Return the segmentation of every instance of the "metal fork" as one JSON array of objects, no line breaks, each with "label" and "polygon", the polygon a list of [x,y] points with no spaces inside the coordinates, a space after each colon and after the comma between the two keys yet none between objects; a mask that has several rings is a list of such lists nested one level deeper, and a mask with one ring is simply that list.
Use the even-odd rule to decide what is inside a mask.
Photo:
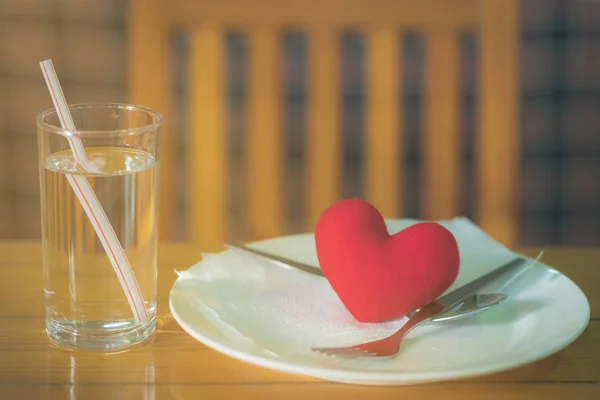
[{"label": "metal fork", "polygon": [[435,315],[439,313],[445,308],[442,304],[436,303],[426,306],[415,313],[409,319],[398,331],[391,335],[382,339],[356,345],[344,347],[316,347],[311,350],[313,350],[333,356],[356,357],[392,357],[398,354],[400,349],[401,343],[408,333],[418,326],[430,321],[444,321],[450,319],[458,319],[466,317],[482,311],[495,305],[507,298],[506,294],[495,294],[491,295],[478,295],[467,297],[464,302],[454,309],[459,310],[464,308],[476,311],[464,313],[457,315],[451,311],[442,313],[437,319]]}]

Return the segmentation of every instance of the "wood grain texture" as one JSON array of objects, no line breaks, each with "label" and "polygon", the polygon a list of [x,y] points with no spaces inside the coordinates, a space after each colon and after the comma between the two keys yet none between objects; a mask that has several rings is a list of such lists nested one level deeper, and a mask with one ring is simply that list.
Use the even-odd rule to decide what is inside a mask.
[{"label": "wood grain texture", "polygon": [[517,241],[518,212],[517,197],[519,189],[518,181],[520,161],[520,151],[518,131],[518,92],[519,4],[518,0],[483,0],[481,4],[480,47],[479,115],[478,134],[475,147],[476,170],[476,219],[478,224],[501,242],[512,247]]},{"label": "wood grain texture", "polygon": [[0,225],[0,238],[5,239],[9,238],[14,237],[14,230],[13,228],[16,224],[12,221],[14,220],[13,203],[14,202],[13,195],[2,193],[0,196],[0,220],[4,221],[4,223]]},{"label": "wood grain texture", "polygon": [[272,384],[255,383],[246,385],[231,385],[227,384],[209,385],[174,385],[161,386],[125,384],[117,386],[73,385],[6,386],[0,389],[10,399],[31,398],[54,398],[58,399],[79,398],[83,395],[90,399],[122,398],[127,399],[167,399],[184,400],[201,398],[206,399],[231,399],[260,400],[281,399],[298,400],[327,398],[348,400],[376,398],[381,399],[389,399],[408,398],[412,400],[444,399],[453,400],[465,399],[514,400],[595,399],[600,395],[600,386],[592,383],[575,385],[565,384],[480,384],[476,385],[468,383],[390,388],[358,387],[316,382],[312,383],[288,384],[284,383]]},{"label": "wood grain texture", "polygon": [[[182,331],[168,312],[168,293],[176,278],[175,269],[186,269],[200,258],[197,245],[161,244],[159,252],[159,297],[158,330],[153,342],[123,353],[108,356],[96,353],[68,352],[50,347],[44,331],[41,248],[38,242],[0,242],[0,392],[3,398],[103,398],[115,396],[119,398],[189,398],[206,397],[281,398],[282,392],[289,399],[320,398],[363,398],[373,396],[383,399],[409,398],[414,399],[438,398],[453,399],[475,398],[498,399],[593,399],[600,395],[600,360],[598,349],[600,332],[600,249],[546,249],[545,261],[563,272],[582,288],[590,301],[593,318],[585,332],[567,348],[538,362],[504,372],[456,382],[404,387],[363,387],[328,383],[312,378],[272,371],[234,360],[207,348]],[[539,249],[523,249],[525,254],[536,255]]]},{"label": "wood grain texture", "polygon": [[421,159],[423,163],[422,189],[423,193],[423,218],[433,220],[451,218],[459,214],[460,172],[460,158],[459,109],[460,104],[459,91],[460,80],[459,71],[459,37],[457,32],[437,29],[426,31],[425,40],[425,104],[423,118],[424,134],[422,138]]},{"label": "wood grain texture", "polygon": [[338,32],[332,29],[318,27],[309,29],[308,75],[308,127],[306,135],[306,212],[306,231],[313,231],[318,218],[325,209],[339,199],[342,181],[342,150],[340,112],[340,38]]},{"label": "wood grain texture", "polygon": [[[181,330],[175,321],[165,316],[153,342],[123,353],[108,356],[96,353],[68,352],[49,346],[44,329],[43,318],[11,319],[12,325],[4,324],[0,329],[0,385],[12,382],[62,385],[69,384],[74,375],[78,384],[101,384],[105,385],[142,384],[150,380],[159,385],[182,384],[208,385],[233,383],[246,385],[272,383],[318,382],[318,379],[268,370],[230,358],[206,347]],[[600,339],[600,322],[593,320],[580,338],[562,351],[537,362],[505,372],[467,379],[472,383],[504,383],[519,382],[524,384],[533,382],[544,383],[576,382],[587,383],[600,380],[600,359],[594,352]],[[75,374],[70,370],[75,362]]]},{"label": "wood grain texture", "polygon": [[366,36],[366,91],[365,132],[365,195],[367,200],[377,207],[385,218],[395,218],[400,216],[399,212],[402,208],[398,188],[403,186],[400,172],[404,162],[404,153],[400,148],[403,138],[401,130],[401,116],[399,104],[399,82],[401,59],[400,60],[399,41],[400,35],[397,29],[384,27],[371,29]]},{"label": "wood grain texture", "polygon": [[277,236],[283,233],[283,181],[284,153],[282,123],[281,60],[281,36],[277,30],[267,27],[252,30],[249,36],[249,78],[250,82],[248,106],[249,110],[248,122],[246,167],[247,173],[247,221],[248,239],[252,240]]},{"label": "wood grain texture", "polygon": [[[85,239],[83,253],[91,253],[95,252],[98,240],[96,233],[92,224],[84,224],[80,222],[80,227],[82,227],[85,235]],[[53,228],[55,238],[57,235],[57,226],[58,226],[55,213],[53,217],[54,221],[48,225]],[[80,217],[80,221],[88,218],[87,217],[82,207],[78,208]],[[90,183],[90,187],[95,193],[96,185],[96,180],[92,180]],[[59,203],[55,201],[54,206],[56,207]]]},{"label": "wood grain texture", "polygon": [[216,251],[222,249],[226,236],[228,199],[227,194],[227,168],[228,164],[227,137],[225,126],[226,108],[226,98],[224,39],[223,33],[219,28],[201,27],[192,30],[190,36],[190,70],[195,72],[190,77],[190,101],[189,129],[187,133],[188,169],[186,188],[190,226],[189,238],[192,243],[199,244],[204,251]]}]

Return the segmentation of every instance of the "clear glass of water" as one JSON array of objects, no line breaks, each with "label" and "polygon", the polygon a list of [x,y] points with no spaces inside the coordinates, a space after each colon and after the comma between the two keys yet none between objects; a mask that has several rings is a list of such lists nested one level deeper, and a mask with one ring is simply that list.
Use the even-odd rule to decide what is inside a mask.
[{"label": "clear glass of water", "polygon": [[[81,104],[69,106],[77,132],[67,132],[61,126],[55,109],[46,110],[37,116],[41,198],[43,261],[46,319],[46,331],[51,341],[65,348],[110,351],[119,351],[152,339],[155,329],[157,286],[157,208],[158,142],[162,119],[161,114],[149,109],[131,105],[130,104]],[[77,175],[86,178],[123,249],[136,281],[147,315],[145,320],[136,319],[118,277],[91,221],[68,179]],[[76,160],[69,144],[68,137],[75,137],[84,146],[88,161],[97,167],[93,173]]]}]

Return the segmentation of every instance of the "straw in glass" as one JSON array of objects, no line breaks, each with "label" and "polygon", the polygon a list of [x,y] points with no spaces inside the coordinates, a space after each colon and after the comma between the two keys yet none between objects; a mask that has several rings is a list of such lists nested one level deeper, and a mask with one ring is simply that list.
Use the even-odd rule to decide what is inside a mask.
[{"label": "straw in glass", "polygon": [[[81,175],[66,174],[67,179],[82,206],[96,233],[113,267],[132,310],[135,319],[141,322],[147,321],[148,317],[140,288],[123,249],[103,209],[85,176]],[[49,59],[39,63],[50,93],[62,127],[66,131],[65,136],[73,153],[75,160],[89,172],[96,173],[101,172],[94,163],[87,159],[85,149],[80,139],[72,134],[77,131],[74,123],[51,60]]]}]

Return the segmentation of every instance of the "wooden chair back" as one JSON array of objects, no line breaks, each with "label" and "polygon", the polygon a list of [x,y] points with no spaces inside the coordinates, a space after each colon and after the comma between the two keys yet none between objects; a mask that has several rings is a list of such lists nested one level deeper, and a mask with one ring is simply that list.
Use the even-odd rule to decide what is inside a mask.
[{"label": "wooden chair back", "polygon": [[[132,0],[129,23],[130,69],[129,74],[131,101],[157,109],[170,121],[172,102],[168,38],[172,29],[184,29],[189,35],[189,118],[187,129],[186,148],[189,153],[186,187],[191,240],[208,249],[220,248],[227,236],[228,172],[227,152],[224,35],[231,28],[247,33],[250,50],[245,169],[248,192],[245,204],[251,240],[282,235],[284,218],[282,166],[284,162],[279,44],[282,31],[289,29],[301,29],[308,37],[308,83],[306,149],[306,230],[312,230],[319,215],[326,207],[340,198],[342,164],[339,39],[343,30],[354,29],[365,34],[366,94],[364,152],[364,198],[379,208],[385,217],[400,217],[401,199],[394,188],[402,184],[402,116],[398,112],[401,100],[397,91],[401,58],[398,43],[401,32],[416,31],[424,36],[426,57],[422,143],[424,219],[451,218],[459,213],[460,162],[459,139],[459,35],[466,31],[476,32],[479,44],[478,117],[475,152],[476,180],[476,222],[499,240],[508,245],[515,244],[517,228],[516,200],[518,163],[517,117],[518,0],[219,0]],[[174,152],[171,128],[167,125],[163,134],[160,191],[161,239],[168,239],[172,233]]]}]

